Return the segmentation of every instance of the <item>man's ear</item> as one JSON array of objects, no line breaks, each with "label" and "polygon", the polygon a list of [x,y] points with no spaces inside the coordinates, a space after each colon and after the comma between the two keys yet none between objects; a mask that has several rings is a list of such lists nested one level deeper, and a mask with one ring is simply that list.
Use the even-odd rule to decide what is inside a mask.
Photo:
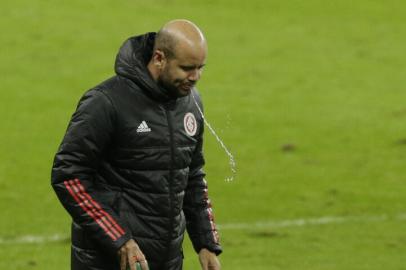
[{"label": "man's ear", "polygon": [[167,61],[165,54],[163,51],[157,49],[157,50],[154,51],[153,56],[153,63],[158,69],[162,70],[164,68]]}]

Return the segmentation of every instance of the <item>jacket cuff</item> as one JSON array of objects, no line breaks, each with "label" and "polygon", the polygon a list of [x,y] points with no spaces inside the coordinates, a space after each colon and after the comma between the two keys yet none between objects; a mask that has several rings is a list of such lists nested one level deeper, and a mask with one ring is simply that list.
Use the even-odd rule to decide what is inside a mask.
[{"label": "jacket cuff", "polygon": [[221,245],[217,244],[213,242],[214,243],[203,244],[196,241],[192,241],[196,239],[193,239],[191,236],[192,243],[195,251],[198,253],[202,250],[201,249],[205,248],[211,252],[215,253],[216,255],[220,255],[222,252],[223,251]]},{"label": "jacket cuff", "polygon": [[115,256],[119,253],[118,252],[123,245],[133,237],[128,233],[127,233],[115,241],[108,247],[106,251]]},{"label": "jacket cuff", "polygon": [[221,254],[222,252],[222,247],[219,245],[214,245],[210,246],[205,247],[207,246],[205,246],[201,248],[205,248],[211,252],[215,253],[217,256]]}]

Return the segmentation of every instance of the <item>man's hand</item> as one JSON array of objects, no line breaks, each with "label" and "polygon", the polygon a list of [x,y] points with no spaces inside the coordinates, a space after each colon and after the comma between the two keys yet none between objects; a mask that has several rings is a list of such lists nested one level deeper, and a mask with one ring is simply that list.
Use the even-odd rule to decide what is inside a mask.
[{"label": "man's hand", "polygon": [[[127,241],[120,249],[118,252],[119,260],[120,258],[120,270],[124,270],[128,269],[133,270],[138,270],[136,267],[136,263],[139,262],[142,270],[148,270],[148,265],[146,259],[144,255],[137,244],[132,238],[131,240]],[[126,268],[128,264],[129,268]]]},{"label": "man's hand", "polygon": [[208,250],[204,248],[200,250],[199,254],[199,258],[202,269],[203,270],[220,270],[221,268],[220,263],[215,253],[213,253]]}]

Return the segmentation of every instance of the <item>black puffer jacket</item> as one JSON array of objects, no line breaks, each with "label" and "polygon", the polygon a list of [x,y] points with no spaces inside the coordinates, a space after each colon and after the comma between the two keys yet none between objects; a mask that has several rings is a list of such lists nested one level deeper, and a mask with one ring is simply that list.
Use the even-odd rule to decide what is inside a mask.
[{"label": "black puffer jacket", "polygon": [[[117,56],[115,67],[116,75],[87,92],[81,99],[68,127],[66,134],[55,157],[52,172],[52,184],[61,202],[73,219],[73,228],[72,232],[73,252],[79,252],[91,263],[94,254],[105,252],[115,259],[118,249],[131,238],[135,239],[151,264],[158,266],[182,256],[181,248],[184,231],[186,226],[196,252],[204,247],[218,254],[221,250],[209,200],[207,196],[207,187],[202,169],[204,162],[202,151],[203,120],[191,95],[180,98],[174,98],[164,89],[158,86],[148,73],[146,65],[151,56],[155,33],[150,33],[145,35],[131,38],[124,43]],[[201,107],[201,103],[197,93],[194,89],[192,93]]]}]

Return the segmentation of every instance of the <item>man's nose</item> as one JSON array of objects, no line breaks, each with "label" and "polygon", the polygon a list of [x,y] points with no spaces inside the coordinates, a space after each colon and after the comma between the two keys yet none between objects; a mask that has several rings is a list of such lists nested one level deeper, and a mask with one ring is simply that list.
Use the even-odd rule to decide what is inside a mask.
[{"label": "man's nose", "polygon": [[192,71],[191,72],[189,75],[188,80],[195,82],[199,80],[201,75],[201,73],[200,69],[196,69]]}]

